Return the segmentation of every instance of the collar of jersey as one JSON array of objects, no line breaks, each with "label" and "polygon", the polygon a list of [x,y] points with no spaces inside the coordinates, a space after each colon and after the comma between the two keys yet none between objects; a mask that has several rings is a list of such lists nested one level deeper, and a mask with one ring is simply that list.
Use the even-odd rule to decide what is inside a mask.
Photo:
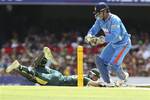
[{"label": "collar of jersey", "polygon": [[107,22],[109,19],[110,21],[110,19],[112,15],[110,12],[109,15],[107,19],[106,20],[102,20],[103,22]]}]

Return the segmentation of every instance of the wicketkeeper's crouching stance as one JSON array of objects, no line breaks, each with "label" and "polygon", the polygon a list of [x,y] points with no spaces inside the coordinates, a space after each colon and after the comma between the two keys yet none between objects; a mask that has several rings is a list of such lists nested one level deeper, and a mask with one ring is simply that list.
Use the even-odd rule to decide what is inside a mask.
[{"label": "wicketkeeper's crouching stance", "polygon": [[[34,62],[34,67],[29,67],[22,65],[16,60],[9,66],[7,67],[6,72],[8,73],[14,70],[18,72],[29,80],[35,83],[37,83],[41,85],[45,85],[60,86],[77,86],[77,75],[66,76],[62,75],[63,74],[56,70],[55,70],[45,67],[45,66],[48,60],[49,61],[54,65],[57,65],[57,63],[55,59],[53,57],[49,48],[48,47],[44,47],[42,54],[38,57],[37,58]],[[105,87],[105,85],[101,82],[98,80],[100,76],[100,75],[99,71],[95,68],[91,70],[87,76],[84,76],[84,86],[98,86]]]},{"label": "wicketkeeper's crouching stance", "polygon": [[[122,68],[122,66],[123,60],[131,48],[132,47],[130,38],[131,36],[127,31],[123,23],[120,18],[116,15],[111,13],[109,7],[106,3],[102,2],[101,2],[97,5],[95,5],[95,9],[94,11],[96,20],[95,22],[85,37],[85,41],[93,46],[100,44],[107,43],[107,44],[104,48],[96,57],[95,63],[101,74],[101,76],[105,83],[111,84],[112,82],[110,78],[110,71],[116,73],[116,74],[120,80],[119,79],[116,83],[119,85],[121,85],[125,84],[129,76],[129,74],[125,71]],[[104,33],[104,35],[99,36],[101,37],[96,37],[98,34],[101,29]]]}]

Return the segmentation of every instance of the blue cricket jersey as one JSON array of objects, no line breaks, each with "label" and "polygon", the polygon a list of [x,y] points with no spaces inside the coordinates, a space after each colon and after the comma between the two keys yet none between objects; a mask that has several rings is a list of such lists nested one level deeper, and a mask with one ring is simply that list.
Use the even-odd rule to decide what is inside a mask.
[{"label": "blue cricket jersey", "polygon": [[120,18],[118,16],[111,13],[110,13],[109,17],[105,20],[103,20],[99,18],[96,19],[95,23],[92,27],[88,32],[88,34],[94,35],[94,36],[102,29],[105,34],[105,40],[107,43],[111,43],[115,46],[125,45],[128,43],[126,42],[130,40],[130,34],[128,34],[128,33]]}]

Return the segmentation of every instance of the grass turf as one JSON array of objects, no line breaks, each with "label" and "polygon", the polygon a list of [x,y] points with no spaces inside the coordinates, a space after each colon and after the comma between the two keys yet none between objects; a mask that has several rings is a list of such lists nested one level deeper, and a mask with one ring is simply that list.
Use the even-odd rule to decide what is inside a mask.
[{"label": "grass turf", "polygon": [[74,87],[60,87],[42,86],[0,86],[0,100],[150,100],[150,89],[146,88],[104,88],[86,87],[82,88]]}]

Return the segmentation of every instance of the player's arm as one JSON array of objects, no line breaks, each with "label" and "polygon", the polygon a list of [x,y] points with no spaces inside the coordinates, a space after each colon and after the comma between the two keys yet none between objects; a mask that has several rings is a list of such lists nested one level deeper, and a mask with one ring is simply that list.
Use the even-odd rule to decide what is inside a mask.
[{"label": "player's arm", "polygon": [[99,32],[100,28],[101,30],[100,23],[97,19],[94,24],[91,29],[90,29],[85,37],[85,41],[86,43],[90,43],[92,40],[94,36],[95,38],[95,35]]},{"label": "player's arm", "polygon": [[96,81],[90,80],[87,85],[87,86],[98,87],[108,87],[104,84],[105,83],[99,80],[101,79],[99,79]]},{"label": "player's arm", "polygon": [[88,32],[88,34],[92,34],[90,35],[94,36],[99,32],[101,28],[100,23],[101,22],[97,19],[92,27]]},{"label": "player's arm", "polygon": [[114,84],[107,84],[103,82],[99,81],[92,81],[92,80],[88,82],[87,86],[98,87],[116,87],[116,85]]},{"label": "player's arm", "polygon": [[87,85],[88,86],[99,87],[99,83],[100,85],[99,81],[96,81],[90,80]]}]

